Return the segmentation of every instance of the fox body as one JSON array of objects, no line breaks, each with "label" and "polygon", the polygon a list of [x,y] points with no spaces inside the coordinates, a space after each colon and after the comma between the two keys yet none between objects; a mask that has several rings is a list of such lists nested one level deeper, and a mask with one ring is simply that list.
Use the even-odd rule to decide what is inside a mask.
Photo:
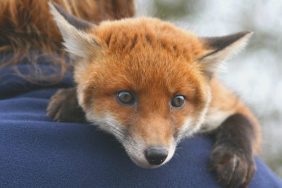
[{"label": "fox body", "polygon": [[216,78],[216,72],[223,61],[237,51],[244,47],[252,33],[244,32],[222,37],[201,38],[192,33],[178,28],[169,23],[151,18],[133,18],[116,21],[105,21],[98,25],[94,25],[67,14],[58,6],[51,5],[51,11],[62,34],[66,49],[72,56],[74,60],[74,77],[77,84],[76,88],[61,90],[52,97],[48,107],[48,114],[55,119],[62,121],[70,121],[73,117],[85,115],[86,120],[98,126],[113,135],[121,142],[132,161],[141,167],[152,168],[158,167],[166,163],[173,157],[178,142],[184,138],[200,132],[207,132],[215,135],[215,143],[210,162],[212,170],[216,172],[221,183],[229,187],[246,186],[250,180],[255,168],[252,156],[259,150],[260,136],[259,126],[256,119],[244,104],[230,91],[223,86]]},{"label": "fox body", "polygon": [[76,88],[60,90],[52,97],[48,107],[48,115],[59,121],[72,121],[76,115],[81,122],[85,115],[85,119],[116,137],[124,147],[129,157],[139,166],[149,168],[159,167],[167,162],[173,157],[177,145],[182,139],[201,132],[209,133],[215,137],[215,143],[210,162],[211,169],[215,171],[220,182],[229,187],[242,185],[246,187],[252,176],[255,168],[252,156],[259,150],[260,134],[258,122],[248,108],[229,90],[224,87],[216,78],[216,73],[223,61],[239,50],[244,47],[251,35],[249,31],[222,37],[199,37],[192,33],[178,28],[171,24],[154,18],[130,18],[117,21],[105,21],[98,25],[81,20],[66,13],[61,7],[50,4],[51,10],[63,38],[66,50],[72,55]]}]

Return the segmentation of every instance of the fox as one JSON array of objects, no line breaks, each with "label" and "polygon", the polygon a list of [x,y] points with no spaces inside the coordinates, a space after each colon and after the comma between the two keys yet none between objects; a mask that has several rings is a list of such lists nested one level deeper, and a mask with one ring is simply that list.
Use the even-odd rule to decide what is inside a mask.
[{"label": "fox", "polygon": [[178,144],[184,139],[196,134],[204,134],[211,135],[214,139],[212,151],[210,155],[209,168],[214,172],[219,183],[226,187],[247,187],[253,176],[256,169],[254,158],[260,151],[261,135],[259,122],[252,112],[239,97],[221,83],[217,77],[217,73],[225,61],[232,57],[246,46],[253,33],[246,31],[223,36],[209,37],[201,37],[192,32],[180,28],[170,23],[156,18],[140,17],[103,21],[99,25],[77,17],[67,12],[60,6],[54,3],[49,3],[50,11],[62,36],[65,49],[70,55],[74,69],[74,74],[75,87],[59,89],[50,99],[47,109],[48,116],[57,121],[66,122],[88,122],[112,135],[121,143],[130,159],[138,166],[145,168],[158,168],[170,161],[174,155]]}]

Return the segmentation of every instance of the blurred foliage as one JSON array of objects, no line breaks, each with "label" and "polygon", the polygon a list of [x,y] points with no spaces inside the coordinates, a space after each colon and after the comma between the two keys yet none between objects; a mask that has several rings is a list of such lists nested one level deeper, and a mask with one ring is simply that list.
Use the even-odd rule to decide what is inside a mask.
[{"label": "blurred foliage", "polygon": [[183,17],[188,15],[192,15],[194,16],[198,13],[197,8],[200,5],[201,1],[202,0],[176,0],[172,1],[168,0],[153,0],[153,6],[155,15],[154,16],[164,19],[175,19]]}]

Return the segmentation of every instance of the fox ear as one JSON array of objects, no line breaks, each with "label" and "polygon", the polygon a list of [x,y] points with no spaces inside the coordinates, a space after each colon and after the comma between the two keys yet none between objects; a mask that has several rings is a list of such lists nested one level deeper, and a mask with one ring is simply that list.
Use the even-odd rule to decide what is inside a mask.
[{"label": "fox ear", "polygon": [[247,45],[248,41],[252,35],[254,33],[250,32],[240,32],[235,34],[219,37],[204,37],[199,39],[204,43],[204,46],[207,51],[207,53],[202,56],[199,60],[204,66],[204,70],[206,74],[210,77],[219,69],[223,61],[229,58],[230,58],[241,50]]},{"label": "fox ear", "polygon": [[95,25],[89,22],[80,19],[66,12],[63,8],[56,4],[49,2],[50,11],[53,16],[56,23],[60,31],[64,41],[64,47],[65,45],[67,51],[72,55],[82,58],[86,58],[94,54],[95,54],[95,52],[99,46],[96,39],[95,40],[95,36],[88,34],[87,31],[95,27]]}]

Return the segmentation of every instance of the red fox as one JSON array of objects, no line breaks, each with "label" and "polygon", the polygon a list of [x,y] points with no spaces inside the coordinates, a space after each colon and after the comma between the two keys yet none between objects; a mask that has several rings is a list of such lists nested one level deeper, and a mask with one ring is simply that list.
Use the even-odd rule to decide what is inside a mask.
[{"label": "red fox", "polygon": [[[254,156],[259,152],[260,144],[260,127],[256,118],[238,97],[220,83],[216,77],[216,73],[223,61],[229,58],[245,46],[252,34],[251,32],[243,32],[221,37],[200,37],[193,33],[176,27],[172,24],[153,18],[129,18],[113,21],[105,21],[94,25],[103,19],[95,15],[96,20],[87,19],[92,12],[77,12],[75,6],[63,6],[76,11],[79,18],[67,13],[62,7],[50,3],[50,9],[60,33],[59,34],[54,24],[49,25],[52,31],[44,35],[44,28],[38,35],[47,37],[47,41],[53,41],[48,47],[56,46],[53,50],[59,49],[62,36],[66,50],[73,60],[74,76],[76,87],[57,91],[48,104],[48,115],[58,121],[90,122],[116,137],[124,147],[128,155],[134,163],[141,167],[150,168],[160,167],[166,163],[173,157],[178,143],[183,139],[197,133],[206,133],[214,136],[215,140],[210,159],[210,167],[217,175],[217,179],[223,186],[230,187],[247,186],[251,179],[255,170]],[[119,16],[120,8],[112,12],[110,18],[121,18],[126,16]],[[31,46],[40,46],[40,42],[32,41],[25,41]],[[1,41],[13,41],[8,39],[12,37],[4,33]],[[131,7],[126,15],[134,15]],[[37,28],[46,27],[38,23]],[[39,10],[47,10],[43,5]],[[15,13],[10,18],[18,17]],[[47,17],[49,24],[52,17]],[[91,5],[90,9],[96,7]],[[8,8],[14,13],[12,8]],[[34,29],[31,27],[26,30]]]},{"label": "red fox", "polygon": [[252,34],[251,32],[242,32],[227,36],[219,37],[199,37],[192,33],[178,28],[171,24],[154,18],[130,18],[117,21],[105,21],[98,25],[95,25],[67,14],[64,10],[57,6],[50,4],[51,11],[64,40],[64,45],[74,60],[74,77],[77,84],[76,88],[66,89],[61,89],[52,97],[48,107],[48,114],[56,120],[61,121],[83,121],[85,115],[86,120],[98,126],[116,137],[124,147],[128,155],[138,166],[148,168],[156,168],[166,163],[173,157],[177,144],[183,139],[196,133],[205,132],[215,135],[215,142],[210,161],[211,169],[217,173],[219,182],[228,187],[247,186],[255,170],[253,156],[259,151],[260,141],[260,130],[258,122],[249,109],[229,90],[224,87],[216,78],[216,72],[224,60],[228,58],[245,46]]}]

